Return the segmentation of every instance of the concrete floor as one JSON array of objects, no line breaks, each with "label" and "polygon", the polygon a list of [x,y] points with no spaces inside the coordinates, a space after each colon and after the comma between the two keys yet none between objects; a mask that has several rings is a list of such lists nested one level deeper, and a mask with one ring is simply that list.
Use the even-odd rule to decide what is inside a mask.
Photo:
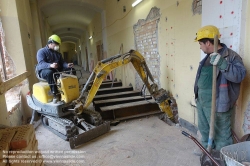
[{"label": "concrete floor", "polygon": [[[45,128],[40,124],[36,129],[36,137],[38,141],[38,148],[44,156],[45,165],[49,166],[51,165],[80,166],[84,165],[89,166],[149,166],[200,166],[199,157],[193,154],[193,150],[197,147],[193,141],[181,134],[181,130],[185,130],[184,128],[168,125],[156,116],[146,117],[124,121],[116,126],[111,126],[111,130],[110,132],[91,141],[83,145],[77,149],[71,150],[68,142],[63,140]],[[85,72],[82,70],[82,74],[83,78],[79,80],[80,84],[85,83],[90,74],[89,72]],[[82,69],[79,66],[75,66],[76,69]],[[60,162],[57,164],[48,162]],[[53,160],[53,157],[60,157]],[[79,72],[76,73],[79,77]]]},{"label": "concrete floor", "polygon": [[[110,132],[85,144],[78,148],[72,151],[79,153],[71,156],[65,161],[72,162],[68,164],[61,164],[66,162],[60,160],[66,155],[72,153],[68,142],[63,140],[49,131],[41,125],[38,126],[36,130],[36,135],[38,142],[38,148],[43,154],[52,156],[61,153],[65,154],[60,154],[62,157],[53,160],[62,163],[58,164],[52,164],[48,163],[44,165],[75,165],[98,166],[171,166],[200,166],[199,157],[193,154],[193,150],[196,146],[194,142],[181,134],[181,130],[186,130],[180,127],[170,126],[161,120],[156,116],[151,116],[138,119],[124,121],[116,126],[112,126]],[[46,155],[45,157],[45,161],[52,161]],[[78,162],[82,162],[82,164],[75,164]],[[47,152],[49,151],[55,151],[53,152]]]}]

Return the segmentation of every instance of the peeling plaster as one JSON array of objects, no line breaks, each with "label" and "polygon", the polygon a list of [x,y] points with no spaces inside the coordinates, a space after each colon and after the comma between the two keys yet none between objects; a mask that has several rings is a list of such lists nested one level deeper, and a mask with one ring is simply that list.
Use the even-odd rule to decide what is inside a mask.
[{"label": "peeling plaster", "polygon": [[248,103],[247,110],[245,112],[244,117],[243,128],[244,134],[249,134],[250,132],[250,100]]}]

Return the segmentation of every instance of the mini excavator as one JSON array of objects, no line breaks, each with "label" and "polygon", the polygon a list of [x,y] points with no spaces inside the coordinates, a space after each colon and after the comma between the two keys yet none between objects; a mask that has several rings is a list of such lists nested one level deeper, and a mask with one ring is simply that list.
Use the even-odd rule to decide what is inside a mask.
[{"label": "mini excavator", "polygon": [[[41,119],[43,126],[70,143],[70,147],[73,149],[81,145],[86,142],[106,133],[110,130],[110,121],[103,121],[99,112],[88,109],[96,94],[102,82],[110,72],[116,68],[123,66],[131,62],[141,78],[148,91],[158,105],[161,111],[166,113],[167,117],[174,122],[174,117],[169,104],[170,98],[164,89],[158,89],[157,83],[155,84],[153,76],[149,70],[144,58],[140,53],[134,50],[130,50],[129,52],[116,55],[98,62],[80,93],[80,90],[78,80],[76,76],[62,72],[55,73],[58,75],[56,83],[61,95],[61,100],[56,103],[52,101],[53,97],[50,93],[50,88],[47,82],[41,79],[36,72],[36,76],[41,81],[33,85],[33,94],[27,94],[27,102],[29,106],[33,111],[32,116],[32,122],[37,113],[41,114]],[[91,84],[91,88],[88,92],[88,88]],[[150,85],[149,78],[152,83]]]}]

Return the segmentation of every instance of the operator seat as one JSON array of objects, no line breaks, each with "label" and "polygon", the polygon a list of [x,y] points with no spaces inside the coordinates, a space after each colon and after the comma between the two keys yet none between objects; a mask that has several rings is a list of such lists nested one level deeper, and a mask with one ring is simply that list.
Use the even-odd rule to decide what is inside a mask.
[{"label": "operator seat", "polygon": [[35,65],[35,72],[36,76],[40,82],[47,82],[47,81],[39,76],[39,73],[36,67],[38,65]]}]

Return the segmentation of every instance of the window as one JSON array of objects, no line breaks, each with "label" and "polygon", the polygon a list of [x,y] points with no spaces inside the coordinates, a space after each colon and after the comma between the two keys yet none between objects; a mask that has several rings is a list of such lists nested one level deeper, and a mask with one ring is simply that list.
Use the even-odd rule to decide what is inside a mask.
[{"label": "window", "polygon": [[[16,69],[15,68],[14,61],[12,60],[10,55],[9,55],[7,50],[5,46],[5,36],[1,20],[0,21],[0,72],[1,78],[3,82],[12,78],[16,75],[15,73]],[[20,91],[22,83],[18,85],[17,85],[9,90],[5,93],[5,97],[8,111],[12,111],[19,102],[20,104]]]}]

